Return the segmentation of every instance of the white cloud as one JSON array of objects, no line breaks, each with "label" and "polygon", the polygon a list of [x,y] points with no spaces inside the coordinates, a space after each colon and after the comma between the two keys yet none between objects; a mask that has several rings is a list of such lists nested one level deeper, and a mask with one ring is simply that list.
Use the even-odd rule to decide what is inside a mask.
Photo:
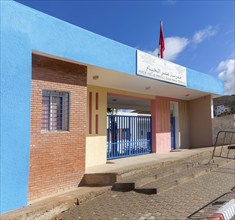
[{"label": "white cloud", "polygon": [[[192,39],[187,38],[178,36],[165,38],[165,44],[164,59],[168,60],[173,61],[179,56],[179,54],[183,52],[187,46],[195,44],[198,44],[207,39],[217,34],[217,30],[218,28],[214,26],[207,26],[207,27],[203,29],[196,32],[195,33],[192,38]],[[152,51],[147,52],[153,55],[158,56],[158,47],[153,51]]]},{"label": "white cloud", "polygon": [[207,27],[203,29],[196,32],[195,33],[192,38],[192,42],[196,44],[198,44],[207,39],[217,34],[217,27],[209,26],[207,26]]},{"label": "white cloud", "polygon": [[[170,38],[165,38],[165,48],[166,48],[164,52],[164,59],[173,61],[174,60],[175,60],[180,53],[185,49],[189,42],[190,41],[186,38],[178,37],[168,37]],[[148,52],[151,54],[157,56],[158,54],[158,48],[157,48],[152,52]]]},{"label": "white cloud", "polygon": [[230,95],[235,94],[235,59],[227,59],[229,60],[221,61],[219,64],[216,70],[219,72],[218,77],[224,81],[224,91],[225,95]]},{"label": "white cloud", "polygon": [[165,39],[165,59],[170,60],[175,60],[178,55],[184,50],[189,43],[189,40],[187,38],[177,37],[170,37]]}]

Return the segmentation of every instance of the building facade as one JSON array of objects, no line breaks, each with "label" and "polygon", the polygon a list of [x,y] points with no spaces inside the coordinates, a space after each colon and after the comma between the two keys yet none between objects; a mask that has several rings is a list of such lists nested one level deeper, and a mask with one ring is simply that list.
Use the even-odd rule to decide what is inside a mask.
[{"label": "building facade", "polygon": [[[224,91],[222,81],[208,75],[156,58],[130,47],[98,35],[27,7],[13,1],[1,1],[1,59],[0,128],[1,160],[1,214],[22,207],[39,198],[68,190],[78,186],[85,172],[85,168],[106,163],[108,158],[107,131],[107,108],[137,109],[151,115],[151,130],[145,129],[148,133],[144,136],[144,126],[148,124],[139,121],[136,126],[132,125],[131,129],[138,127],[138,137],[142,136],[151,141],[151,150],[147,153],[165,153],[170,151],[172,147],[172,127],[171,118],[174,118],[174,148],[192,148],[212,145],[212,99],[214,95],[222,95]],[[176,69],[176,74],[170,75],[164,66],[161,76],[165,75],[164,79],[159,76],[155,66],[162,61],[167,67]],[[127,127],[122,124],[120,132],[124,141],[130,144],[131,138]],[[182,81],[179,80],[179,74],[183,67],[183,74]],[[110,136],[114,142],[116,138],[113,132]],[[132,145],[131,151],[139,149]],[[150,58],[152,64],[147,63]],[[142,71],[142,66],[147,71]]]}]

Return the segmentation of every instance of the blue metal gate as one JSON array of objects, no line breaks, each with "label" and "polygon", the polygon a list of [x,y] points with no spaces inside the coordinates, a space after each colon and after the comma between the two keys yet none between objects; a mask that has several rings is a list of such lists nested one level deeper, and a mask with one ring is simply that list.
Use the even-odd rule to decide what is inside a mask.
[{"label": "blue metal gate", "polygon": [[176,149],[175,133],[175,117],[171,116],[171,121],[170,119],[171,123],[171,149]]},{"label": "blue metal gate", "polygon": [[151,116],[130,116],[109,115],[107,118],[107,143],[108,147],[107,152],[107,160],[111,159],[131,156],[151,153]]}]

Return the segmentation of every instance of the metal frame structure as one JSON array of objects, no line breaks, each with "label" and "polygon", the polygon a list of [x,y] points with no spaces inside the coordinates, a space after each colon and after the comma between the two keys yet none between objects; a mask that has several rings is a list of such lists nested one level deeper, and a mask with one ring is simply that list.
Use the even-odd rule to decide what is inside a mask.
[{"label": "metal frame structure", "polygon": [[132,156],[151,153],[152,149],[151,144],[151,128],[152,124],[151,120],[151,116],[128,116],[112,115],[108,115],[107,120],[108,124],[107,125],[107,158],[108,160],[112,159]]},{"label": "metal frame structure", "polygon": [[[214,157],[218,157],[230,159],[234,159],[235,161],[235,154],[234,157],[229,157],[230,150],[235,150],[235,131],[226,131],[222,130],[217,133],[216,140],[214,146],[214,148],[212,156],[212,161]],[[217,155],[215,154],[216,148],[217,146],[221,146],[221,149],[219,155]],[[223,150],[227,145],[228,149],[228,150],[226,155],[224,157],[223,152]],[[229,135],[231,136],[228,136]]]}]

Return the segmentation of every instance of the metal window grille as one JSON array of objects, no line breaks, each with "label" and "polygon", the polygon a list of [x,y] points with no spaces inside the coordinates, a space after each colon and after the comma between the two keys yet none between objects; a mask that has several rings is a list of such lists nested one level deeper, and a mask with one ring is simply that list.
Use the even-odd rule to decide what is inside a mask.
[{"label": "metal window grille", "polygon": [[42,96],[42,106],[41,125],[41,129],[45,131],[66,131],[68,130],[69,122],[69,94],[65,92],[61,92],[44,90]]}]

